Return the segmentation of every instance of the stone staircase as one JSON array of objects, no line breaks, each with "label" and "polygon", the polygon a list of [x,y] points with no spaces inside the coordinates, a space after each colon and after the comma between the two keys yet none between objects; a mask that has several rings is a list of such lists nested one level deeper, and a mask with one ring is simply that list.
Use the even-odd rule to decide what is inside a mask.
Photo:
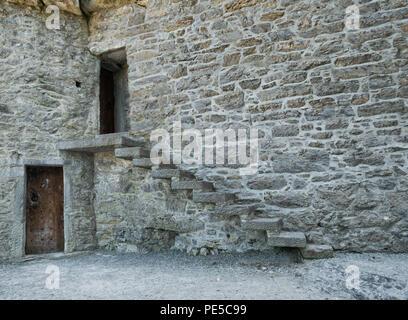
[{"label": "stone staircase", "polygon": [[268,236],[267,241],[268,247],[282,247],[299,248],[303,257],[308,259],[325,258],[330,258],[333,254],[332,246],[324,245],[308,244],[304,233],[300,232],[288,232],[283,230],[283,224],[281,218],[263,218],[257,217],[254,213],[260,204],[240,204],[235,194],[231,193],[217,191],[213,183],[197,179],[195,175],[190,172],[181,169],[174,165],[164,165],[154,166],[150,159],[150,149],[146,146],[139,146],[137,147],[123,147],[115,149],[115,157],[133,161],[134,166],[152,170],[152,178],[157,179],[169,179],[170,183],[171,189],[175,191],[188,191],[192,192],[192,200],[196,203],[209,203],[215,205],[214,212],[219,215],[242,216],[246,216],[250,219],[243,223],[243,229],[247,231],[265,231]]}]

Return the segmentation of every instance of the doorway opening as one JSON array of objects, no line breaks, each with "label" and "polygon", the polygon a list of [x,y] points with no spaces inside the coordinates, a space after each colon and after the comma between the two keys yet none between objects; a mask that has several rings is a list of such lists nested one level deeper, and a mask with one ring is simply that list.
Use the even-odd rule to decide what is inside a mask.
[{"label": "doorway opening", "polygon": [[63,167],[47,167],[27,166],[26,171],[27,180],[26,187],[26,233],[25,254],[38,254],[60,252],[64,252],[64,188]]},{"label": "doorway opening", "polygon": [[106,134],[124,132],[129,131],[128,120],[129,107],[128,104],[129,97],[128,90],[128,68],[125,48],[106,53],[101,56],[100,85],[100,134]]}]

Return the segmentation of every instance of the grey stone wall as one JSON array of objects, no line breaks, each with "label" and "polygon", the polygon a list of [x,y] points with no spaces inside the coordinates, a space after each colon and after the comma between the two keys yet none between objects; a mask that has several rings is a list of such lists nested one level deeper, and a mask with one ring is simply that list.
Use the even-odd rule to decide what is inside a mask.
[{"label": "grey stone wall", "polygon": [[[232,166],[190,168],[198,177],[215,183],[217,189],[237,193],[241,201],[257,201],[265,207],[258,212],[259,216],[282,217],[285,230],[304,231],[311,242],[330,244],[337,250],[408,252],[407,120],[408,56],[408,5],[406,1],[326,0],[232,0],[184,1],[156,0],[148,1],[145,8],[123,0],[118,8],[105,1],[81,2],[89,17],[81,16],[78,1],[68,1],[62,14],[62,30],[46,30],[44,9],[40,1],[30,0],[26,7],[0,2],[0,260],[23,256],[24,224],[24,166],[31,163],[59,163],[64,165],[65,191],[66,251],[87,250],[96,246],[121,251],[138,251],[174,248],[196,253],[201,249],[205,253],[221,250],[238,251],[264,248],[264,233],[243,231],[239,217],[223,218],[212,215],[212,206],[192,202],[190,193],[172,192],[168,181],[151,179],[151,171],[133,167],[130,161],[116,159],[110,152],[93,155],[58,152],[57,141],[95,136],[98,132],[98,55],[124,47],[127,53],[130,116],[127,123],[134,136],[147,136],[156,128],[170,129],[174,121],[180,120],[185,128],[258,128],[260,133],[260,165],[258,175],[243,176]],[[360,30],[346,31],[344,23],[346,7],[357,4],[361,13]],[[22,4],[20,0],[7,1]]]},{"label": "grey stone wall", "polygon": [[98,88],[96,80],[98,73],[98,60],[90,54],[87,47],[88,39],[88,26],[85,18],[61,12],[61,30],[47,30],[45,23],[47,16],[40,8],[25,7],[1,1],[0,6],[0,260],[17,259],[24,254],[25,210],[25,165],[55,165],[64,166],[67,193],[65,200],[66,251],[81,250],[95,247],[95,225],[90,196],[93,184],[93,157],[78,155],[72,158],[67,154],[60,154],[57,148],[57,141],[94,135],[97,131],[96,112]]},{"label": "grey stone wall", "polygon": [[[232,167],[202,168],[196,170],[198,176],[216,183],[217,188],[237,192],[241,199],[257,200],[266,206],[261,215],[284,217],[285,229],[305,232],[310,242],[331,244],[337,250],[358,251],[385,251],[404,252],[408,251],[407,118],[408,53],[407,48],[408,6],[406,1],[363,1],[343,0],[333,1],[279,0],[261,1],[155,1],[148,1],[147,10],[136,6],[124,6],[115,10],[96,12],[89,19],[91,53],[98,54],[126,46],[129,68],[130,126],[135,135],[148,135],[154,128],[170,128],[174,120],[181,120],[185,128],[256,128],[260,129],[261,163],[258,176],[240,176]],[[239,221],[206,221],[205,233],[183,234],[185,246],[193,241],[212,244],[233,250],[240,248],[245,241],[239,231]],[[361,16],[360,30],[346,31],[344,23],[346,7],[354,4],[359,5]],[[141,199],[135,201],[122,195],[114,201],[124,207],[129,203],[138,204],[151,200],[140,188],[132,196]],[[211,242],[210,228],[215,235],[227,229],[229,236],[236,240],[231,246],[223,235]],[[96,193],[110,194],[107,190],[96,184]],[[144,175],[131,176],[131,181],[145,179]],[[109,207],[100,212],[109,219]],[[103,204],[97,200],[98,213]],[[110,236],[103,236],[105,243],[109,242]]]}]

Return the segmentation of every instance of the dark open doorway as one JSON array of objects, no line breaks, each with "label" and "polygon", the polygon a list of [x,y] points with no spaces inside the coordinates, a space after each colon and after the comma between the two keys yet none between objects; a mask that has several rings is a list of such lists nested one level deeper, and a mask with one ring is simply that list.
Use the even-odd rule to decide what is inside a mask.
[{"label": "dark open doorway", "polygon": [[128,70],[126,55],[126,51],[123,49],[118,50],[107,53],[101,56],[100,89],[100,134],[107,134],[111,133],[124,132],[129,130],[128,125],[128,114],[129,110],[128,105]]},{"label": "dark open doorway", "polygon": [[36,254],[58,252],[64,251],[64,188],[63,167],[27,167],[26,204],[26,241],[25,250],[26,254]]}]

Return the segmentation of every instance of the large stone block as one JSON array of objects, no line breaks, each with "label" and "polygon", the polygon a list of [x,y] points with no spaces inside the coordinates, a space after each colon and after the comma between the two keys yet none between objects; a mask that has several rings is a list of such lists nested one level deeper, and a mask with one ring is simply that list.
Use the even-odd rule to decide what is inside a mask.
[{"label": "large stone block", "polygon": [[226,204],[217,204],[215,209],[215,213],[219,215],[228,215],[235,216],[244,215],[248,215],[252,213],[257,209],[256,205],[229,204],[228,203]]},{"label": "large stone block", "polygon": [[265,193],[265,202],[268,204],[283,208],[300,208],[309,207],[311,203],[311,198],[307,193],[299,192],[292,191],[292,192],[279,193],[271,191]]},{"label": "large stone block", "polygon": [[143,147],[132,147],[128,148],[123,148],[115,149],[115,157],[120,158],[128,160],[132,160],[136,158],[146,158],[150,157],[150,150],[142,148]]},{"label": "large stone block", "polygon": [[279,233],[281,230],[283,225],[282,223],[282,219],[278,218],[255,218],[257,219],[248,220],[244,225],[244,229],[249,230],[262,230],[269,231],[273,233]]},{"label": "large stone block", "polygon": [[264,0],[233,0],[225,5],[225,9],[227,12],[231,12],[242,9],[243,8],[253,6],[263,1]]},{"label": "large stone block", "polygon": [[213,185],[212,183],[194,180],[181,180],[177,181],[172,181],[171,186],[172,190],[195,190],[212,191],[213,189]]},{"label": "large stone block", "polygon": [[199,203],[222,203],[230,201],[235,199],[235,195],[233,194],[218,192],[201,192],[203,193],[198,192],[194,192],[193,195],[193,201]]},{"label": "large stone block", "polygon": [[90,15],[96,12],[109,9],[118,8],[127,5],[132,5],[136,4],[140,6],[145,7],[147,6],[148,0],[114,0],[116,1],[108,0],[81,0],[81,7],[83,11],[89,15]]},{"label": "large stone block", "polygon": [[276,173],[297,173],[318,171],[319,172],[325,171],[329,169],[330,158],[328,152],[323,150],[308,149],[310,150],[304,150],[297,154],[293,153],[277,154],[272,156],[272,164],[273,168]]},{"label": "large stone block", "polygon": [[59,7],[61,10],[72,13],[76,15],[82,15],[82,12],[80,6],[80,0],[63,0],[65,1],[57,0],[42,0],[43,3],[47,6],[51,5],[55,5]]},{"label": "large stone block", "polygon": [[268,234],[268,244],[269,246],[278,247],[289,247],[304,248],[306,245],[306,239],[305,235],[301,232],[283,232],[279,234]]},{"label": "large stone block", "polygon": [[287,183],[286,179],[282,176],[258,176],[256,177],[251,179],[247,184],[250,189],[257,190],[279,190],[284,188],[287,184]]}]

